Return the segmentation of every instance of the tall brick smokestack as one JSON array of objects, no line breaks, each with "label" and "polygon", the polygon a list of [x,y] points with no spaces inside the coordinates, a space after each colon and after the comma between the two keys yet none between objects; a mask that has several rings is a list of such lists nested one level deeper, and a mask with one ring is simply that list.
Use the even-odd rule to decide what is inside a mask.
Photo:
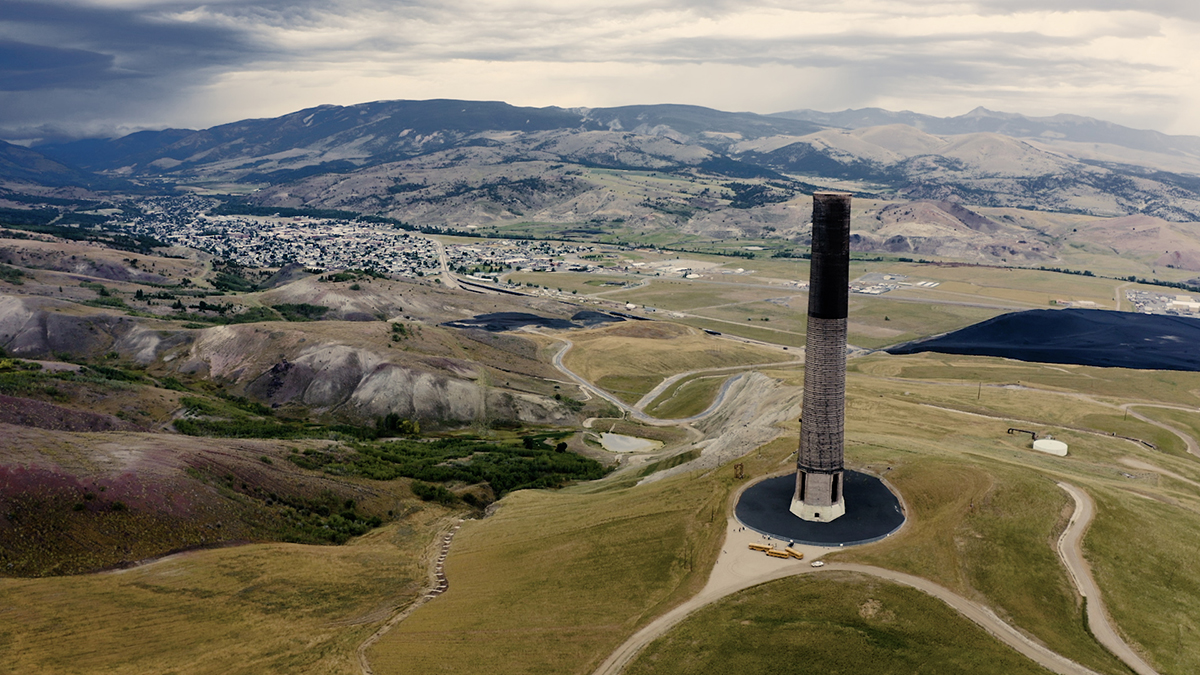
[{"label": "tall brick smokestack", "polygon": [[801,437],[797,462],[796,489],[790,511],[806,521],[829,522],[845,514],[843,491],[845,381],[846,363],[851,196],[844,193],[821,192],[813,195],[813,224]]}]

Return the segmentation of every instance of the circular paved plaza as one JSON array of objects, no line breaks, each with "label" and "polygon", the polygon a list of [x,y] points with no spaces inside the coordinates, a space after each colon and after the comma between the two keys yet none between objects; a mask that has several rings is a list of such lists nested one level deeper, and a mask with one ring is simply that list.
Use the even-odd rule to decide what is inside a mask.
[{"label": "circular paved plaza", "polygon": [[836,520],[826,523],[804,521],[789,511],[795,487],[795,473],[764,480],[749,487],[742,493],[735,510],[737,520],[750,529],[776,538],[804,544],[822,546],[842,546],[867,543],[884,538],[899,529],[905,519],[899,500],[879,478],[866,474],[848,470],[843,473],[846,513]]}]

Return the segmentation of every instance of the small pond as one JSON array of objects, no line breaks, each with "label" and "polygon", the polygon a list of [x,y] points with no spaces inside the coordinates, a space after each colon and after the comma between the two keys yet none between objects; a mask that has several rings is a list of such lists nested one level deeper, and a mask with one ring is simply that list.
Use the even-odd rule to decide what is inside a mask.
[{"label": "small pond", "polygon": [[629,453],[644,452],[654,450],[662,446],[662,442],[636,437],[605,432],[600,434],[601,445],[608,451],[616,453]]}]

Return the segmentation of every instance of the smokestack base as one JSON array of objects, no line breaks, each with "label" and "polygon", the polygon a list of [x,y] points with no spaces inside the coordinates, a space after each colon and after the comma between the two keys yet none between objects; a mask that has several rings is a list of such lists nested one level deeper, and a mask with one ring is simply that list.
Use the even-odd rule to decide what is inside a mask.
[{"label": "smokestack base", "polygon": [[812,472],[801,469],[796,473],[796,487],[790,509],[791,513],[804,520],[814,522],[830,522],[845,514],[846,508],[843,493],[843,475],[841,471],[831,472]]}]

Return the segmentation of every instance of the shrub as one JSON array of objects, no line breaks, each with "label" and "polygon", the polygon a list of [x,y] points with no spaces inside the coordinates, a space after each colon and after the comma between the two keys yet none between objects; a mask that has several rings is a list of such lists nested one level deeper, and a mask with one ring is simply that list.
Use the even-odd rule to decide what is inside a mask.
[{"label": "shrub", "polygon": [[0,281],[4,281],[14,285],[23,285],[22,277],[26,276],[24,272],[17,268],[0,264]]},{"label": "shrub", "polygon": [[459,499],[454,493],[439,485],[433,485],[418,481],[414,481],[411,486],[412,493],[424,501],[434,501],[447,506],[457,503]]},{"label": "shrub", "polygon": [[397,435],[414,436],[420,433],[419,423],[415,421],[401,418],[397,413],[390,413],[385,416],[376,419],[376,429],[379,436],[390,435]]},{"label": "shrub", "polygon": [[284,303],[270,306],[288,321],[297,322],[318,321],[329,311],[330,307],[322,305],[316,305],[305,303]]}]

